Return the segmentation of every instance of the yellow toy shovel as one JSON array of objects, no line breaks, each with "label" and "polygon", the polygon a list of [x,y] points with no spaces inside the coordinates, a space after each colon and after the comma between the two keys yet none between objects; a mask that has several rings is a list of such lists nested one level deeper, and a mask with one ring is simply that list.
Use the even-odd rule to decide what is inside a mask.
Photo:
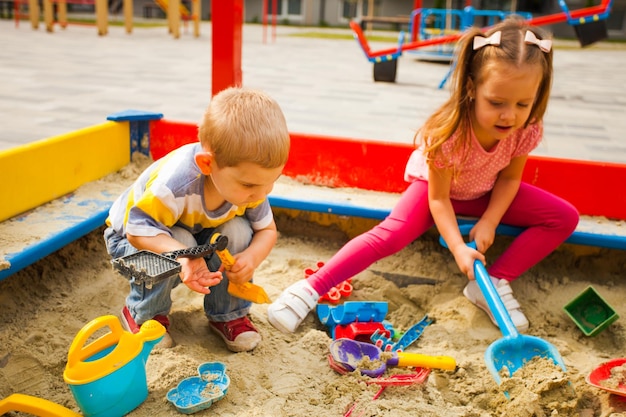
[{"label": "yellow toy shovel", "polygon": [[28,413],[34,416],[47,417],[82,417],[82,415],[60,405],[47,400],[28,395],[15,393],[5,398],[0,401],[0,415],[13,411]]},{"label": "yellow toy shovel", "polygon": [[[271,300],[263,288],[250,282],[238,284],[229,281],[228,292],[233,296],[256,303],[271,303]],[[234,265],[235,260],[226,247],[228,243],[228,237],[215,233],[211,238],[210,244],[215,245],[215,251],[227,271]]]}]

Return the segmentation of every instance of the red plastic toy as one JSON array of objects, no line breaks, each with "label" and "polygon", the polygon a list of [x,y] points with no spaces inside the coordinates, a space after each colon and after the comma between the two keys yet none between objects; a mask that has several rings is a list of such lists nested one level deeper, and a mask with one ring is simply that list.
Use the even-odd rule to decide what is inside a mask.
[{"label": "red plastic toy", "polygon": [[372,321],[368,322],[355,322],[344,325],[337,325],[334,330],[334,339],[344,338],[371,343],[371,336],[376,333],[385,337],[390,337],[390,331],[384,327],[384,325],[380,322],[375,322]]},{"label": "red plastic toy", "polygon": [[[353,288],[351,281],[351,277],[338,285],[332,288],[325,294],[320,297],[319,301],[322,302],[326,301],[335,304],[339,302],[342,297],[346,298],[352,294]],[[321,267],[325,266],[323,262],[317,262],[317,269],[307,268],[304,272],[306,278],[318,271]]]},{"label": "red plastic toy", "polygon": [[595,368],[586,378],[587,383],[595,387],[626,398],[626,384],[622,378],[616,378],[616,386],[612,386],[606,382],[612,377],[612,369],[626,365],[626,358],[617,358],[604,363]]}]

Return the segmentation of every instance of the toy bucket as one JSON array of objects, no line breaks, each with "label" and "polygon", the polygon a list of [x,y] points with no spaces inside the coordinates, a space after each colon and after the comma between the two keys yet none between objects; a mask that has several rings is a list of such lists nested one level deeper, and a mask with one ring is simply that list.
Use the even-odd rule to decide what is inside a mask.
[{"label": "toy bucket", "polygon": [[586,336],[594,336],[602,331],[619,318],[618,314],[604,298],[591,286],[589,286],[575,298],[562,308],[566,313]]},{"label": "toy bucket", "polygon": [[[154,345],[161,340],[166,330],[158,321],[149,320],[142,325],[139,332],[135,334],[125,331],[116,316],[108,315],[94,319],[80,330],[70,347],[67,364],[64,373],[64,378],[81,410],[86,417],[112,417],[125,415],[140,405],[147,397],[148,393],[145,366],[148,356]],[[107,326],[110,331],[87,344],[96,332],[101,333]]]}]

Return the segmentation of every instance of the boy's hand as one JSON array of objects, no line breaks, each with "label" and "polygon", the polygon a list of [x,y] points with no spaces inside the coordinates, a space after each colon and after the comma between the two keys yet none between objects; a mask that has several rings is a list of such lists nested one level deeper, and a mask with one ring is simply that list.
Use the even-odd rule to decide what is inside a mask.
[{"label": "boy's hand", "polygon": [[252,280],[255,269],[255,265],[251,256],[249,256],[245,251],[234,256],[235,262],[230,268],[227,275],[229,281],[236,284],[240,284],[248,282]]},{"label": "boy's hand", "polygon": [[181,269],[180,276],[183,283],[192,290],[204,294],[209,294],[210,292],[209,287],[217,285],[222,281],[222,273],[219,271],[213,272],[209,271],[204,258],[188,259],[190,258],[178,258],[177,260],[181,265]]}]

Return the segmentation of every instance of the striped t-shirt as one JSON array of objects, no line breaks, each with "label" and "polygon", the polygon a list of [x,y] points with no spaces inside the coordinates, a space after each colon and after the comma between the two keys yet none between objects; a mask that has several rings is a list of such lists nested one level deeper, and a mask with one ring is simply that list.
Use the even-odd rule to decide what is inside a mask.
[{"label": "striped t-shirt", "polygon": [[268,226],[274,220],[269,203],[266,199],[242,206],[236,206],[226,201],[218,209],[211,211],[206,209],[204,202],[204,187],[206,179],[195,162],[194,155],[202,150],[200,143],[192,143],[181,147],[155,162],[144,171],[138,178],[112,205],[107,222],[119,235],[124,236],[128,233],[137,236],[154,236],[165,233],[171,235],[170,229],[174,226],[182,227],[194,234],[208,228],[214,228],[237,216],[245,216],[250,222],[253,230],[259,230]]}]

